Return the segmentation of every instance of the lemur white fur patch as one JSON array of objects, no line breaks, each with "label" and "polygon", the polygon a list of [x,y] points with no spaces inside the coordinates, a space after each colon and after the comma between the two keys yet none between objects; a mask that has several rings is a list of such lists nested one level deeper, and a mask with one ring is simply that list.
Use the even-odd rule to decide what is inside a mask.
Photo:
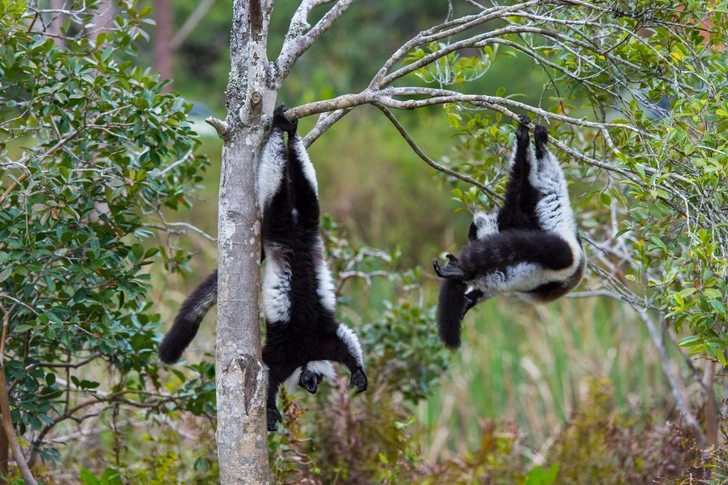
[{"label": "lemur white fur patch", "polygon": [[324,256],[323,240],[318,235],[317,250],[320,256],[316,265],[317,281],[317,293],[320,299],[322,306],[328,310],[334,313],[336,301],[335,289],[331,272],[326,263]]},{"label": "lemur white fur patch", "polygon": [[284,142],[282,132],[278,130],[274,130],[271,134],[262,151],[260,162],[258,169],[258,202],[260,210],[263,211],[266,203],[279,189],[285,174],[286,163]]},{"label": "lemur white fur patch", "polygon": [[277,253],[281,250],[272,245],[266,245],[265,248],[267,259],[262,288],[264,314],[269,323],[280,322],[288,322],[290,319],[290,311],[291,305],[290,296],[292,272],[290,267],[286,261]]},{"label": "lemur white fur patch", "polygon": [[570,205],[567,184],[562,170],[557,159],[550,152],[546,151],[543,157],[538,160],[538,173],[531,173],[531,183],[541,192],[542,196],[537,205],[536,212],[543,229],[557,234],[561,237],[575,239],[576,230],[574,216]]},{"label": "lemur white fur patch", "polygon": [[[331,362],[327,361],[311,361],[306,364],[306,366],[310,371],[324,376],[330,379],[335,379],[336,375],[335,369]],[[303,371],[303,367],[297,367],[294,371],[285,381],[284,384],[289,394],[303,394],[304,389],[298,386],[301,374]]]},{"label": "lemur white fur patch", "polygon": [[296,132],[292,147],[297,157],[301,162],[303,173],[307,180],[312,186],[316,194],[318,195],[318,186],[315,169],[302,142],[301,138]]},{"label": "lemur white fur patch", "polygon": [[580,265],[583,251],[577,240],[575,218],[570,202],[566,180],[557,158],[546,149],[543,157],[538,160],[538,173],[532,173],[531,183],[541,192],[542,196],[536,205],[536,213],[541,227],[546,231],[554,233],[565,241],[570,247],[573,257],[573,263],[567,268],[551,273],[561,275],[569,275]]},{"label": "lemur white fur patch", "polygon": [[498,227],[498,212],[493,212],[487,213],[483,211],[477,211],[473,217],[473,221],[477,229],[477,234],[476,236],[478,240],[483,240],[488,236],[499,232]]},{"label": "lemur white fur patch", "polygon": [[347,346],[351,354],[355,359],[358,365],[363,368],[363,359],[362,350],[357,336],[350,328],[341,323],[337,329],[337,335]]}]

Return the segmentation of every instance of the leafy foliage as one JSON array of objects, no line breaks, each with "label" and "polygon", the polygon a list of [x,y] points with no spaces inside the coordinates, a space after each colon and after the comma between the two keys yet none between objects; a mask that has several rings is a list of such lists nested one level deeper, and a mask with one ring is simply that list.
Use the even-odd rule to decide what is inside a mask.
[{"label": "leafy foliage", "polygon": [[[144,37],[142,27],[147,11],[136,12],[134,2],[120,2],[114,28],[93,36],[69,20],[62,31],[74,41],[62,49],[44,32],[27,26],[43,23],[43,14],[33,2],[1,1],[0,10],[0,72],[2,76],[0,104],[0,176],[12,182],[2,190],[0,218],[0,300],[6,325],[3,329],[4,369],[11,391],[12,419],[19,433],[30,437],[34,458],[39,450],[44,461],[58,458],[57,449],[44,447],[49,434],[70,418],[81,423],[85,418],[126,405],[152,410],[179,398],[189,399],[210,391],[189,382],[179,396],[162,394],[155,354],[159,318],[144,299],[150,287],[150,275],[144,271],[161,249],[144,243],[164,221],[162,210],[172,210],[189,205],[186,198],[207,161],[193,153],[197,143],[185,116],[191,107],[175,94],[162,94],[165,84],[147,70],[116,60],[115,52],[135,53],[134,41]],[[77,12],[79,23],[92,26],[95,13],[93,2],[88,9]],[[172,255],[162,247],[166,261],[175,267],[189,257],[182,250]],[[107,374],[87,370],[103,360]],[[182,401],[181,405],[201,412],[200,405]]]},{"label": "leafy foliage", "polygon": [[[668,319],[678,332],[686,326],[693,335],[680,342],[691,354],[704,353],[726,365],[728,286],[725,279],[728,269],[728,220],[725,213],[728,154],[721,148],[728,144],[728,106],[725,102],[728,71],[724,49],[726,43],[725,16],[728,9],[726,2],[680,2],[677,9],[674,3],[637,1],[626,6],[614,1],[596,9],[598,21],[587,21],[584,9],[545,7],[508,21],[513,28],[539,20],[543,30],[525,34],[504,34],[494,41],[513,55],[530,57],[549,77],[537,108],[529,108],[549,119],[552,139],[573,179],[572,198],[579,201],[582,233],[593,248],[590,259],[592,274],[602,280],[591,285],[600,286],[628,304],[656,312],[661,319]],[[504,109],[497,109],[494,117],[450,104],[445,111],[460,140],[446,164],[484,184],[491,192],[455,189],[454,195],[465,207],[492,207],[502,192],[504,159],[513,143],[513,127],[502,124]],[[451,61],[449,78],[467,77],[470,68]],[[505,85],[496,93],[510,109],[521,106],[510,104]],[[493,56],[490,73],[510,58]]]}]

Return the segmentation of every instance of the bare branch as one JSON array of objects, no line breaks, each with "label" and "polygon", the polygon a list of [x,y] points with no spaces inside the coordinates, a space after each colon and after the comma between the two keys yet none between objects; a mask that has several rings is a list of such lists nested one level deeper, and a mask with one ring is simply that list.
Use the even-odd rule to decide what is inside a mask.
[{"label": "bare branch", "polygon": [[327,130],[353,109],[354,108],[345,108],[347,109],[338,110],[331,113],[322,113],[319,117],[316,124],[302,140],[305,147],[309,147],[311,145]]},{"label": "bare branch", "polygon": [[303,0],[293,17],[280,54],[276,62],[278,76],[276,80],[279,86],[284,81],[298,58],[326,32],[333,24],[348,8],[355,0],[339,0],[321,19],[314,27],[308,30],[309,26],[306,19],[311,10],[317,6],[329,3],[334,0]]}]

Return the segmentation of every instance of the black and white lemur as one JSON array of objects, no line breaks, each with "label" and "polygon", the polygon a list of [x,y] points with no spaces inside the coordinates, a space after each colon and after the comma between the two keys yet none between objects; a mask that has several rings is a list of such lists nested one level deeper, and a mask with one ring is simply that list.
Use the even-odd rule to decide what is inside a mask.
[{"label": "black and white lemur", "polygon": [[436,273],[445,280],[441,286],[438,305],[438,329],[441,340],[450,348],[457,348],[460,344],[461,321],[468,310],[478,303],[498,293],[514,292],[524,300],[536,303],[553,301],[575,288],[584,276],[586,259],[577,231],[574,214],[571,208],[566,181],[557,159],[547,149],[548,133],[543,125],[535,125],[535,159],[527,128],[531,120],[524,114],[516,131],[516,145],[505,193],[505,204],[496,212],[475,214],[468,236],[469,242],[457,258],[448,253],[449,263],[442,269],[435,259],[433,265]]},{"label": "black and white lemur", "polygon": [[[367,390],[367,379],[364,372],[361,346],[355,333],[334,318],[335,298],[332,277],[324,259],[323,244],[319,231],[320,212],[316,174],[297,130],[297,122],[288,121],[281,106],[274,111],[270,137],[263,149],[258,170],[258,199],[262,214],[262,234],[264,253],[267,260],[262,287],[263,308],[266,321],[266,340],[262,354],[268,377],[267,400],[267,429],[274,432],[277,421],[283,421],[275,403],[279,387],[284,381],[289,389],[297,384],[314,394],[323,376],[334,377],[332,362],[338,362],[347,366],[351,373],[350,387],[357,386],[357,393]],[[160,346],[160,359],[167,363],[175,362],[193,339],[205,314],[217,301],[217,271],[214,271],[184,302],[170,330]],[[284,140],[284,132],[288,133],[288,144]]]}]

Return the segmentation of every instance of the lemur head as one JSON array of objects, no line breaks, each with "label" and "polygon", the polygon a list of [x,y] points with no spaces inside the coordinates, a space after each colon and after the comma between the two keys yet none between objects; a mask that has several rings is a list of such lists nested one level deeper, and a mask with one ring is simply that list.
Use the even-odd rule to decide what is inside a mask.
[{"label": "lemur head", "polygon": [[323,379],[323,375],[319,373],[313,372],[305,368],[301,374],[299,381],[299,385],[308,391],[309,393],[314,394],[317,392],[317,386],[321,383]]}]

